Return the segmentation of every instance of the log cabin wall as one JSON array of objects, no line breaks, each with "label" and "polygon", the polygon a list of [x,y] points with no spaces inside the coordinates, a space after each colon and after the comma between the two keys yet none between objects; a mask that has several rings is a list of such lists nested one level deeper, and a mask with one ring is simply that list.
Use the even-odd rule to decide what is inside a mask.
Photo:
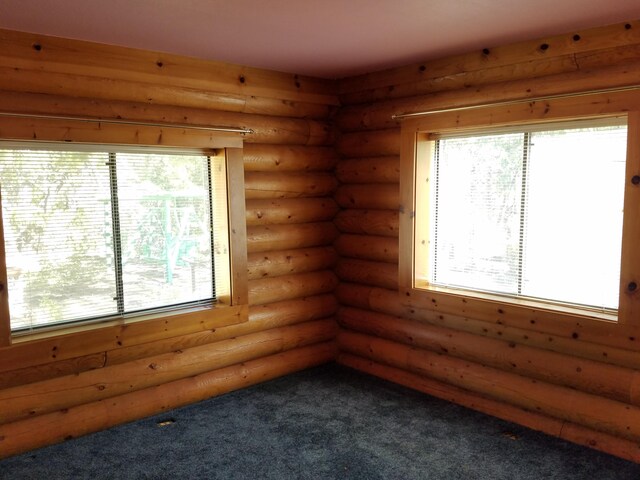
[{"label": "log cabin wall", "polygon": [[[335,359],[336,312],[340,324],[338,361],[353,368],[576,442],[639,461],[640,355],[635,337],[603,343],[572,329],[551,335],[531,329],[518,329],[449,312],[405,307],[398,297],[399,124],[391,114],[640,83],[640,22],[630,22],[401,68],[342,80],[339,97],[333,82],[169,55],[6,31],[0,31],[0,104],[5,111],[203,125],[223,125],[252,128],[256,133],[245,137],[244,157],[249,283],[249,321],[231,326],[202,325],[193,331],[175,322],[153,332],[136,333],[125,328],[80,342],[75,334],[0,348],[0,457],[91,432]],[[36,135],[43,127],[35,121],[25,126]],[[340,138],[334,137],[334,122],[340,130]]]},{"label": "log cabin wall", "polygon": [[[198,125],[222,125],[254,129],[254,133],[245,136],[244,155],[249,296],[248,321],[232,326],[206,320],[194,326],[178,321],[167,322],[152,330],[132,326],[49,337],[0,348],[0,458],[118,424],[333,360],[336,354],[335,289],[338,280],[332,270],[337,256],[332,246],[338,232],[331,220],[339,208],[332,197],[337,184],[333,171],[338,159],[332,146],[335,137],[329,119],[338,108],[334,82],[176,56],[0,30],[0,110],[11,112]],[[56,121],[52,131],[45,120],[2,119],[6,122],[20,122],[35,140],[44,132],[64,139],[64,120]]]},{"label": "log cabin wall", "polygon": [[336,122],[342,134],[336,145],[341,158],[335,172],[340,184],[334,197],[341,208],[334,221],[340,233],[335,245],[340,257],[335,271],[341,282],[338,287],[339,363],[475,409],[638,462],[640,458],[640,340],[635,333],[609,337],[576,325],[558,325],[552,335],[536,329],[534,320],[524,328],[507,327],[497,314],[495,321],[480,320],[460,307],[437,305],[408,306],[398,295],[398,271],[400,122],[391,118],[394,114],[473,105],[640,84],[640,22],[631,22],[502,47],[485,49],[465,55],[344,79],[339,84],[341,107]]}]

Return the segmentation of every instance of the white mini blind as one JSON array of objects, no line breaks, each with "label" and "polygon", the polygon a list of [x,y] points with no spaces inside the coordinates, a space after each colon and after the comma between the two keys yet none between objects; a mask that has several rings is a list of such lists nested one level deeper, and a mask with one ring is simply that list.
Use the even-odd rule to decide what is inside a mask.
[{"label": "white mini blind", "polygon": [[523,134],[505,134],[442,140],[438,141],[435,166],[435,181],[434,217],[432,268],[432,283],[482,290],[517,293],[518,254],[522,173]]},{"label": "white mini blind", "polygon": [[45,326],[205,304],[215,301],[215,277],[212,256],[214,222],[212,218],[211,172],[209,156],[189,154],[121,152],[105,147],[105,151],[69,151],[30,149],[0,149],[0,178],[8,280],[9,303],[12,331],[23,331]]},{"label": "white mini blind", "polygon": [[626,127],[617,120],[610,120],[610,124],[559,125],[516,132],[471,135],[459,138],[442,138],[437,141],[432,167],[434,182],[431,210],[432,214],[430,264],[431,284],[565,303],[608,311],[617,309],[618,303],[626,145]]}]

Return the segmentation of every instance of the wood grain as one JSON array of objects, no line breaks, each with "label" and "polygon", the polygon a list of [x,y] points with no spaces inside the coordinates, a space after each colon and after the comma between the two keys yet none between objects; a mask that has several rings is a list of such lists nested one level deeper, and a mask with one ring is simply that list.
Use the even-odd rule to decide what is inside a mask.
[{"label": "wood grain", "polygon": [[16,422],[0,425],[0,458],[8,457],[28,450],[63,441],[123,423],[199,401],[218,395],[331,361],[337,354],[335,342],[330,341],[250,361],[108,399],[90,403]]}]

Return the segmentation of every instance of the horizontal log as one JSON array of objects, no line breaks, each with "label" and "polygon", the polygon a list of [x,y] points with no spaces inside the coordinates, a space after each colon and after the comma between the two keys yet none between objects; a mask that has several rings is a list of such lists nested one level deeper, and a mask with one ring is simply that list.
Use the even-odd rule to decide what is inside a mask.
[{"label": "horizontal log", "polygon": [[249,283],[249,302],[251,306],[257,305],[261,305],[288,300],[329,293],[333,292],[338,282],[337,278],[332,271],[326,270],[316,272],[288,275],[277,277],[252,280]]},{"label": "horizontal log", "polygon": [[[502,46],[485,45],[486,49],[481,50],[362,75],[345,78],[339,82],[339,91],[342,99],[343,94],[419,81],[427,78],[435,78],[525,62],[543,58],[548,60],[553,58],[595,50],[620,47],[640,43],[640,21],[632,21],[595,28]],[[544,44],[546,48],[540,48]]]},{"label": "horizontal log", "polygon": [[335,270],[336,274],[341,281],[368,285],[390,289],[397,289],[398,285],[398,269],[397,264],[386,263],[352,259],[347,259],[341,258],[336,265]]},{"label": "horizontal log", "polygon": [[206,345],[168,353],[154,357],[88,371],[0,391],[0,401],[3,406],[0,416],[0,423],[6,423],[120,395],[233,365],[238,363],[329,340],[335,337],[336,327],[332,320],[320,320],[287,327],[270,330]]},{"label": "horizontal log", "polygon": [[476,320],[471,318],[408,307],[402,304],[398,291],[351,283],[341,283],[335,292],[338,299],[341,304],[419,321],[448,328],[469,332],[477,335],[499,339],[587,359],[633,369],[640,369],[640,358],[636,352],[605,345],[601,345],[572,338],[565,338],[554,335]]},{"label": "horizontal log", "polygon": [[334,244],[336,250],[342,257],[382,262],[398,264],[398,241],[396,238],[380,236],[341,234]]},{"label": "horizontal log", "polygon": [[[385,100],[416,96],[449,90],[468,89],[475,86],[508,81],[531,79],[588,69],[601,69],[627,62],[637,61],[640,57],[639,53],[640,49],[640,44],[620,44],[612,48],[587,49],[583,51],[569,53],[552,57],[540,56],[523,62],[521,58],[515,59],[517,63],[495,66],[488,65],[479,70],[465,71],[438,76],[426,71],[422,73],[421,79],[405,83],[397,83],[392,85],[340,95],[342,105],[362,104]],[[596,43],[591,47],[598,47]]]},{"label": "horizontal log", "polygon": [[[303,145],[314,146],[318,146],[333,145],[338,137],[338,130],[332,121],[330,120],[337,111],[335,107],[331,112],[331,116],[327,118],[323,117],[319,117],[317,120],[308,119],[308,131],[307,140]],[[278,142],[280,143],[295,144],[295,142]]]},{"label": "horizontal log", "polygon": [[282,101],[282,99],[212,91],[208,89],[197,89],[162,83],[151,83],[116,79],[112,77],[96,77],[63,73],[48,73],[44,76],[40,70],[21,69],[14,66],[0,66],[0,90],[28,93],[69,96],[107,101],[124,101],[145,104],[152,104],[256,114],[303,118],[323,119],[330,118],[336,107],[324,104],[295,101]]},{"label": "horizontal log", "polygon": [[66,73],[163,84],[169,84],[191,88],[227,92],[244,95],[263,96],[289,100],[338,105],[334,81],[220,62],[145,50],[8,30],[0,30],[0,65],[34,69],[47,73]]},{"label": "horizontal log", "polygon": [[337,303],[333,295],[319,295],[319,296],[290,300],[284,302],[252,307],[249,313],[249,321],[237,324],[169,338],[128,346],[121,346],[104,352],[91,352],[90,345],[83,352],[82,345],[78,345],[78,353],[84,353],[84,356],[58,361],[54,361],[0,373],[0,389],[40,381],[133,360],[201,345],[261,331],[328,317],[333,315],[337,309]]},{"label": "horizontal log", "polygon": [[640,58],[640,44],[629,44],[627,45],[581,52],[575,54],[575,62],[579,69],[596,69],[638,61]]},{"label": "horizontal log", "polygon": [[337,118],[337,123],[341,131],[353,133],[342,135],[350,139],[349,148],[359,140],[362,144],[367,136],[348,137],[355,132],[363,134],[362,130],[382,131],[399,126],[399,120],[393,118],[394,115],[440,109],[478,105],[483,105],[496,102],[532,99],[538,97],[634,85],[640,83],[640,61],[596,69],[586,69],[573,72],[531,79],[508,81],[486,85],[481,85],[461,90],[448,91],[419,96],[380,102],[370,105],[361,105],[343,108]]},{"label": "horizontal log", "polygon": [[371,361],[354,355],[341,353],[338,358],[338,363],[346,366],[460,405],[554,436],[635,462],[640,462],[640,444],[604,433],[588,429],[582,426],[521,409],[468,391],[460,388],[409,372]]},{"label": "horizontal log", "polygon": [[253,96],[246,98],[246,102],[244,107],[241,111],[248,114],[263,114],[290,117],[299,118],[309,118],[319,120],[326,120],[332,118],[339,108],[331,105],[281,100],[275,100],[279,105],[274,104],[274,99],[267,97],[257,97]]},{"label": "horizontal log", "polygon": [[398,211],[399,205],[400,197],[399,184],[352,184],[348,185],[341,185],[336,191],[334,197],[338,205],[346,209],[369,209],[392,210]]},{"label": "horizontal log", "polygon": [[3,111],[41,115],[54,115],[157,123],[180,124],[195,126],[224,126],[253,129],[253,133],[244,136],[244,141],[250,143],[316,145],[330,145],[334,141],[335,131],[328,122],[313,120],[229,112],[172,106],[144,104],[131,102],[78,98],[63,96],[0,91],[0,103],[3,107]]},{"label": "horizontal log", "polygon": [[246,201],[246,221],[248,226],[264,225],[293,224],[331,221],[335,215],[339,210],[338,204],[331,198],[297,198],[295,199],[280,199],[276,200],[266,199],[254,199]]},{"label": "horizontal log", "polygon": [[[403,313],[403,309],[398,307],[399,301],[393,302],[386,308],[373,309],[371,299],[374,291],[378,289],[369,285],[341,282],[336,289],[334,293],[338,304],[342,307],[346,306],[358,308],[375,312],[379,312],[400,317]],[[390,294],[393,290],[379,289]]]},{"label": "horizontal log", "polygon": [[147,343],[128,347],[120,347],[106,352],[106,366],[113,365],[174,351],[212,343],[236,337],[310,321],[331,317],[337,311],[337,302],[331,293],[299,299],[295,299],[251,307],[249,315],[249,321],[239,324]]},{"label": "horizontal log", "polygon": [[282,325],[287,325],[301,322],[320,319],[334,314],[337,310],[337,302],[332,292],[328,294],[311,295],[300,298],[290,299],[280,302],[251,306],[250,313],[249,323],[256,323],[260,325],[258,328],[262,330],[266,328],[274,328]]},{"label": "horizontal log", "polygon": [[352,209],[340,211],[334,219],[334,223],[340,232],[347,233],[367,235],[377,235],[398,238],[399,232],[399,212],[396,210],[361,210]]},{"label": "horizontal log", "polygon": [[[469,88],[474,86],[519,79],[532,79],[547,75],[570,72],[578,69],[574,53],[551,57],[543,57],[506,65],[488,66],[479,70],[461,71],[455,73],[443,74],[436,71],[430,72],[424,71],[419,79],[413,81],[359,91],[340,95],[341,104],[345,106],[370,103],[379,101],[427,94],[437,92]],[[420,72],[421,64],[416,70]]]},{"label": "horizontal log", "polygon": [[305,273],[320,270],[328,270],[332,268],[337,260],[337,254],[333,247],[317,247],[313,248],[294,249],[282,251],[253,253],[248,256],[248,277],[250,280],[299,273]]},{"label": "horizontal log", "polygon": [[286,172],[293,171],[332,171],[338,161],[338,155],[332,147],[312,147],[285,145],[247,144],[244,145],[243,152],[245,171],[261,171]]},{"label": "horizontal log", "polygon": [[0,373],[0,390],[19,385],[41,381],[50,378],[73,374],[103,367],[106,361],[106,352],[99,352],[85,355],[78,357],[47,363],[43,365],[30,366]]},{"label": "horizontal log", "polygon": [[416,310],[422,309],[433,311],[440,314],[445,313],[462,316],[504,327],[512,327],[542,333],[576,341],[584,341],[596,344],[606,345],[637,352],[640,348],[640,341],[636,338],[634,328],[618,324],[614,330],[609,322],[584,322],[580,316],[576,316],[574,321],[559,322],[555,311],[534,306],[524,307],[507,303],[466,298],[458,295],[442,294],[425,290],[413,290],[402,288],[400,296],[404,305]]},{"label": "horizontal log", "polygon": [[335,144],[338,151],[344,157],[352,158],[382,156],[398,156],[400,152],[400,129],[397,127],[380,130],[375,130],[360,132],[351,132],[343,133]]},{"label": "horizontal log", "polygon": [[0,426],[0,457],[7,457],[29,450],[80,436],[199,401],[331,361],[335,358],[336,352],[335,342],[331,341],[307,347],[300,348],[213,371],[105,400],[94,402]]},{"label": "horizontal log", "polygon": [[581,445],[605,452],[636,463],[640,463],[640,456],[638,452],[640,449],[640,445],[636,442],[629,441],[615,436],[593,431],[580,425],[568,422],[565,422],[560,438]]},{"label": "horizontal log", "polygon": [[526,346],[512,342],[482,337],[469,333],[353,308],[341,308],[337,317],[340,325],[350,330],[449,355],[539,380],[573,388],[627,403],[639,404],[632,401],[631,389],[637,371],[629,369]]},{"label": "horizontal log", "polygon": [[266,172],[255,172],[249,171],[245,173],[245,195],[246,199],[296,198],[303,197],[319,197],[330,196],[335,190],[337,186],[337,181],[334,175],[322,172],[304,173],[298,172],[294,173]]},{"label": "horizontal log", "polygon": [[640,371],[636,370],[632,381],[630,392],[630,403],[635,405],[640,404]]},{"label": "horizontal log", "polygon": [[339,336],[339,347],[347,352],[381,363],[422,375],[472,391],[515,406],[579,424],[592,429],[636,441],[640,438],[640,408],[623,403],[568,388],[541,382],[470,362],[385,340],[360,334],[342,332]]},{"label": "horizontal log", "polygon": [[385,157],[360,158],[340,160],[336,168],[336,175],[339,181],[346,184],[351,183],[399,183],[399,178],[400,164],[399,157],[395,156]]},{"label": "horizontal log", "polygon": [[332,244],[338,234],[334,224],[327,222],[286,225],[252,226],[247,228],[247,247],[248,253],[267,252],[318,246],[324,246]]},{"label": "horizontal log", "polygon": [[176,313],[155,318],[128,322],[117,321],[110,325],[93,325],[84,328],[78,327],[77,331],[69,331],[65,335],[46,336],[42,338],[30,337],[28,341],[15,343],[8,347],[0,348],[0,372],[8,371],[70,359],[121,347],[141,344],[154,341],[213,329],[246,321],[248,308],[243,306],[209,308],[187,313]]},{"label": "horizontal log", "polygon": [[241,148],[243,143],[243,134],[176,127],[168,127],[148,125],[136,126],[122,124],[98,123],[41,118],[13,118],[0,116],[0,138],[5,140],[28,141],[65,142],[111,144],[163,147],[183,147],[190,148],[211,149],[232,147]]}]

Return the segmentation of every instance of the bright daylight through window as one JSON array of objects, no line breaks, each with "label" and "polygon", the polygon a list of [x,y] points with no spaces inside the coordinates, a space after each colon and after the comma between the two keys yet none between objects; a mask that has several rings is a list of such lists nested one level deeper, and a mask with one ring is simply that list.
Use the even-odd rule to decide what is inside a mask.
[{"label": "bright daylight through window", "polygon": [[216,181],[212,158],[202,154],[144,153],[140,151],[115,151],[106,146],[99,150],[66,151],[54,149],[50,146],[48,150],[11,148],[0,150],[0,174],[11,327],[13,331],[22,331],[50,325],[196,305],[210,305],[216,299],[213,250],[224,247],[216,244],[212,200],[215,196]]},{"label": "bright daylight through window", "polygon": [[618,308],[626,149],[626,125],[617,120],[608,119],[583,123],[547,125],[440,138],[435,141],[431,166],[431,187],[429,197],[429,243],[427,280],[430,285],[535,299],[612,312]]}]

